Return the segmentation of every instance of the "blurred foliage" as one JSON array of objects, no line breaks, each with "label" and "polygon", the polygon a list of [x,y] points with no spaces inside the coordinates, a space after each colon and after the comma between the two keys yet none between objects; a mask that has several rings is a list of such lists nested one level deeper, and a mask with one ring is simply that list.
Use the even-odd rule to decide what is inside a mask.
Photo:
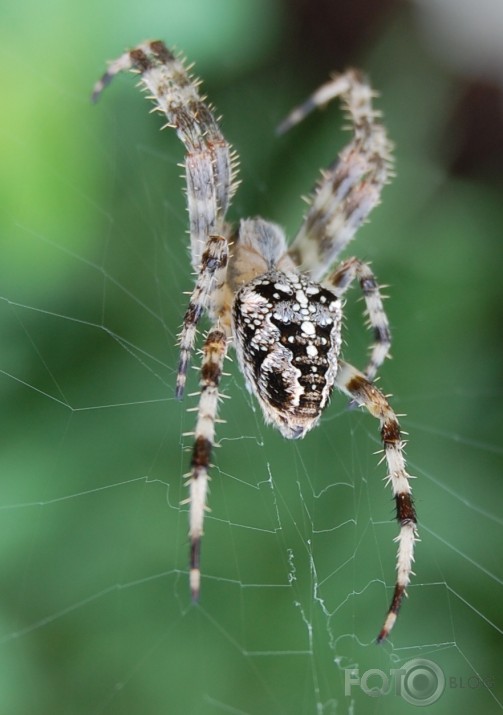
[{"label": "blurred foliage", "polygon": [[[391,669],[419,656],[433,660],[452,678],[438,705],[446,713],[477,707],[488,713],[498,709],[501,581],[501,278],[503,208],[497,160],[480,167],[470,151],[470,122],[465,123],[468,80],[443,67],[431,54],[410,10],[402,3],[200,0],[73,4],[52,0],[41,5],[27,0],[0,8],[3,93],[0,187],[0,293],[2,446],[0,450],[1,557],[2,561],[0,708],[1,713],[276,713],[415,712],[398,696],[371,698],[355,688],[352,699],[344,695],[344,667]],[[377,425],[335,396],[322,425],[301,443],[290,444],[265,426],[232,363],[220,428],[203,552],[202,604],[193,608],[188,598],[184,474],[194,414],[173,399],[177,333],[192,280],[184,237],[186,214],[178,166],[183,150],[134,90],[130,78],[120,78],[95,107],[88,95],[106,60],[145,37],[160,37],[195,61],[207,93],[222,114],[225,134],[240,153],[242,182],[231,217],[261,214],[295,231],[304,210],[300,199],[344,142],[337,108],[312,117],[285,137],[275,138],[274,128],[288,110],[341,65],[360,65],[370,74],[396,148],[398,176],[350,251],[369,261],[392,297],[387,304],[394,335],[393,360],[384,365],[381,384],[404,419],[421,531],[414,582],[391,641],[380,649],[373,644],[393,586],[393,509],[374,452],[379,449]],[[356,292],[347,305],[347,355],[358,365],[364,358],[367,342]],[[495,697],[484,687],[459,688],[468,677],[493,677]]]}]

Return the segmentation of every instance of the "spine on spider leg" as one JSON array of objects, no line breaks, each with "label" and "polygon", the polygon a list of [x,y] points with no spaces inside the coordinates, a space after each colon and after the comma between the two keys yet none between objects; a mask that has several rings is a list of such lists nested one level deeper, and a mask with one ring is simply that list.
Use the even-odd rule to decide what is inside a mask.
[{"label": "spine on spider leg", "polygon": [[200,590],[200,560],[201,542],[209,479],[208,472],[215,435],[215,423],[218,407],[219,387],[227,345],[227,339],[225,333],[219,329],[215,329],[208,334],[203,349],[203,360],[201,370],[201,390],[195,434],[195,440],[192,455],[190,481],[189,485],[190,491],[189,501],[190,505],[189,527],[190,547],[190,587],[193,601],[198,601]]}]

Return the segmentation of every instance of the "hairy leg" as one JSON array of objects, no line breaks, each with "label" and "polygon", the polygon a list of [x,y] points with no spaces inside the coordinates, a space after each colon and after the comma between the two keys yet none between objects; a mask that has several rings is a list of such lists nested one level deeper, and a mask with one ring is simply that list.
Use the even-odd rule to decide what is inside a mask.
[{"label": "hairy leg", "polygon": [[380,289],[375,277],[368,264],[353,257],[343,262],[325,282],[326,286],[333,291],[339,299],[344,295],[355,279],[358,279],[366,305],[367,325],[372,329],[374,336],[374,343],[371,350],[370,359],[364,371],[365,376],[369,381],[373,381],[380,367],[389,353],[391,342],[391,334],[388,319],[384,310]]},{"label": "hairy leg", "polygon": [[404,446],[397,417],[384,395],[357,370],[349,364],[341,362],[335,385],[359,405],[365,407],[380,423],[381,438],[384,446],[384,454],[388,469],[388,482],[391,486],[396,505],[396,517],[401,529],[396,540],[398,544],[396,581],[392,600],[385,621],[377,639],[379,643],[387,638],[395,622],[409,583],[414,559],[414,546],[417,539],[417,520],[411,493],[410,476],[407,472],[403,450]]},{"label": "hairy leg", "polygon": [[140,84],[155,103],[154,111],[159,111],[167,117],[167,125],[175,129],[186,150],[185,164],[190,230],[192,265],[197,271],[208,238],[211,234],[224,233],[224,222],[229,203],[237,185],[235,177],[237,165],[236,156],[223,136],[211,108],[205,102],[198,90],[199,80],[192,78],[184,65],[160,40],[142,43],[109,64],[108,70],[96,84],[92,96],[93,101],[97,100],[104,89],[118,73],[129,69],[140,75]]},{"label": "hairy leg", "polygon": [[371,211],[379,202],[383,186],[391,179],[392,147],[382,124],[378,120],[379,114],[372,106],[373,91],[362,74],[354,69],[348,69],[345,73],[336,75],[319,89],[302,105],[293,110],[279,128],[280,132],[286,131],[306,117],[314,109],[323,106],[339,96],[354,131],[353,139],[341,152],[338,159],[328,169],[324,170],[316,188],[309,201],[310,207],[289,252],[302,271],[307,271],[314,280],[320,280],[327,272],[340,253],[347,245]]}]

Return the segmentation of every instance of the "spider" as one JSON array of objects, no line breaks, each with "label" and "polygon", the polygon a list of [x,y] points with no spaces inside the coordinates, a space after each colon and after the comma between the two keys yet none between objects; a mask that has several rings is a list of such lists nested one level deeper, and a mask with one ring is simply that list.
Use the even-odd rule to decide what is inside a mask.
[{"label": "spider", "polygon": [[[417,523],[398,419],[384,394],[372,383],[390,349],[390,332],[378,284],[368,264],[354,257],[333,265],[378,201],[392,170],[392,146],[372,104],[374,93],[362,73],[353,69],[334,75],[303,104],[293,110],[278,129],[284,133],[312,111],[339,96],[353,127],[354,137],[318,180],[298,234],[289,246],[281,227],[259,217],[243,219],[236,228],[225,221],[228,207],[237,187],[237,156],[224,137],[212,110],[198,89],[200,83],[162,41],[146,41],[114,60],[94,88],[94,101],[117,73],[132,69],[155,104],[154,110],[164,114],[184,145],[191,260],[197,276],[179,336],[180,353],[175,396],[182,398],[199,320],[205,312],[212,323],[202,346],[199,402],[189,478],[190,588],[194,601],[200,597],[200,552],[204,516],[223,364],[229,345],[233,345],[248,388],[261,405],[264,419],[288,439],[301,438],[318,423],[335,386],[379,420],[382,443],[399,526],[396,581],[392,601],[376,641],[382,642],[392,629],[411,577]],[[374,340],[366,370],[360,371],[340,358],[343,297],[355,279],[360,283]]]}]

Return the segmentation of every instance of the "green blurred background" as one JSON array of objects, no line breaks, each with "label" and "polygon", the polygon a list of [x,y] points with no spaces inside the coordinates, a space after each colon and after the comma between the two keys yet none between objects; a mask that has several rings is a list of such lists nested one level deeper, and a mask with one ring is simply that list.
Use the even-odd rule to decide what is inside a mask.
[{"label": "green blurred background", "polygon": [[[462,1],[446,30],[432,11],[434,1],[208,0],[84,3],[23,1],[0,8],[2,87],[0,198],[0,358],[2,429],[0,456],[0,653],[0,713],[132,714],[137,713],[413,713],[417,708],[395,694],[372,698],[357,687],[344,694],[346,668],[391,670],[419,657],[429,659],[445,672],[447,688],[432,710],[498,712],[502,703],[501,644],[501,304],[503,130],[500,57],[492,53],[492,27],[502,27],[496,4],[478,3],[478,26]],[[301,199],[344,142],[338,108],[311,117],[284,138],[273,135],[278,121],[335,69],[354,64],[370,73],[397,153],[397,178],[349,251],[369,261],[392,298],[386,303],[394,334],[393,359],[384,366],[380,386],[390,394],[410,439],[408,452],[421,528],[413,584],[390,641],[379,648],[374,643],[390,598],[394,580],[393,505],[374,452],[379,449],[377,424],[335,395],[321,426],[301,443],[288,443],[265,425],[232,362],[222,415],[203,550],[203,586],[200,606],[190,605],[187,580],[187,519],[184,482],[194,414],[173,398],[177,334],[192,281],[188,262],[180,144],[148,110],[129,77],[120,77],[96,107],[89,103],[90,88],[109,60],[142,39],[160,37],[195,61],[206,91],[224,117],[224,132],[240,154],[242,185],[232,206],[232,217],[261,214],[295,232],[303,213]],[[361,365],[368,343],[356,290],[347,303],[347,357]],[[188,392],[198,388],[195,372]]]}]

